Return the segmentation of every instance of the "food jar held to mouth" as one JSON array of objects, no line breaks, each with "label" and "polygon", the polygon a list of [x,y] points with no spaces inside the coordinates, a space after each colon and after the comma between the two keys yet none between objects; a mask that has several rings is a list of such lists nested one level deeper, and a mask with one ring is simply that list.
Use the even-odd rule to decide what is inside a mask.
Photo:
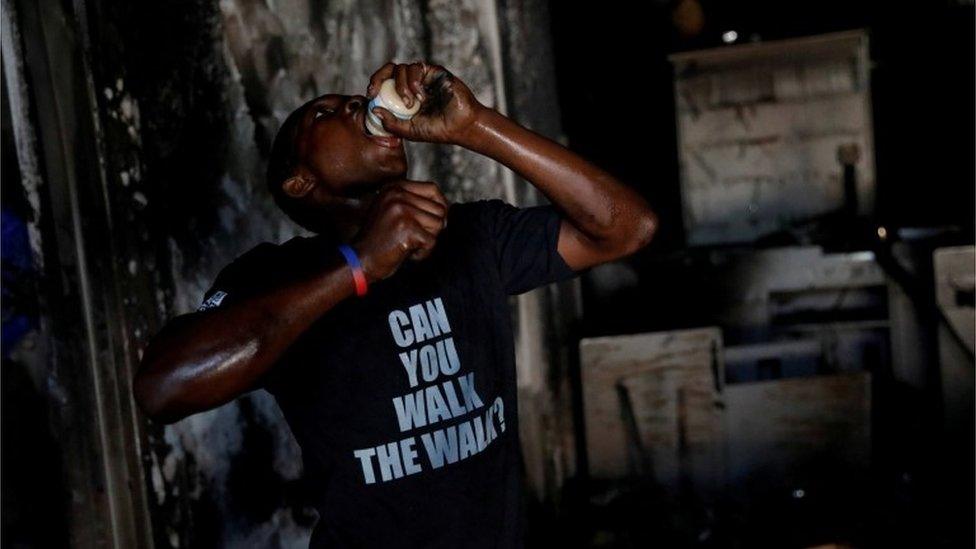
[{"label": "food jar held to mouth", "polygon": [[388,79],[383,81],[377,94],[369,103],[366,110],[365,125],[366,130],[369,134],[377,136],[388,136],[393,135],[383,127],[382,120],[373,113],[373,109],[379,107],[385,108],[400,119],[409,120],[420,110],[421,102],[415,98],[413,106],[408,108],[396,90],[394,80]]}]

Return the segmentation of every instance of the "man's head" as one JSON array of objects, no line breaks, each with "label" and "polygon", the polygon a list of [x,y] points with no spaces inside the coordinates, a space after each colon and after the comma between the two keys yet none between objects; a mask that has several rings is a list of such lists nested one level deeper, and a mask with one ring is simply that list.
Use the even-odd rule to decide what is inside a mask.
[{"label": "man's head", "polygon": [[328,230],[344,232],[361,217],[364,208],[375,191],[384,181],[404,177],[407,165],[402,142],[399,138],[370,136],[364,130],[364,118],[368,101],[366,97],[327,94],[312,100],[292,112],[279,129],[272,146],[267,175],[269,189],[278,205],[294,220],[305,228],[317,232]]}]

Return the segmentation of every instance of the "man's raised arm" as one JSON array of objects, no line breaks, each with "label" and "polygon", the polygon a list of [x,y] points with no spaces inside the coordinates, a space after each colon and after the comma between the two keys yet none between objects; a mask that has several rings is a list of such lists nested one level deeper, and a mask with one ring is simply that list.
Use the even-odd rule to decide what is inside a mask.
[{"label": "man's raised arm", "polygon": [[559,236],[558,251],[569,267],[577,271],[629,255],[648,244],[656,232],[657,218],[645,200],[636,192],[609,174],[568,149],[519,125],[494,110],[486,109],[477,118],[463,145],[502,163],[538,188],[564,215]]},{"label": "man's raised arm", "polygon": [[[317,274],[223,306],[174,318],[149,343],[134,381],[134,392],[137,403],[147,415],[158,421],[169,422],[221,405],[249,391],[311,324],[343,300],[355,294],[355,284],[351,271],[337,252],[333,263]],[[385,186],[375,200],[353,245],[369,283],[390,276],[408,256],[418,260],[430,254],[448,211],[446,201],[433,183],[399,181]]]},{"label": "man's raised arm", "polygon": [[564,218],[559,235],[558,252],[570,268],[579,270],[629,255],[649,243],[656,230],[657,218],[643,198],[611,175],[561,145],[523,127],[494,110],[480,104],[466,85],[442,67],[420,63],[397,65],[389,63],[371,77],[371,97],[384,79],[395,78],[397,90],[408,104],[412,95],[427,98],[420,114],[409,120],[400,119],[384,109],[376,110],[386,129],[398,136],[413,140],[456,144],[499,161],[533,184],[560,210]]},{"label": "man's raised arm", "polygon": [[312,277],[277,288],[262,295],[204,311],[175,317],[152,339],[145,352],[134,382],[135,399],[147,416],[159,421],[171,422],[225,403],[248,391],[275,363],[284,352],[312,322],[344,299],[354,294],[354,282],[349,268],[338,262]]}]

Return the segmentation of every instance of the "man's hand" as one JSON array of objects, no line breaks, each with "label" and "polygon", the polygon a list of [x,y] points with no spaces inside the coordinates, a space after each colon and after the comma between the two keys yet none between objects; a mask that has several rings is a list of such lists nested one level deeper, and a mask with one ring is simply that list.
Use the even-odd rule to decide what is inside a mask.
[{"label": "man's hand", "polygon": [[448,202],[435,183],[403,180],[387,184],[381,190],[371,206],[364,224],[353,244],[361,260],[366,276],[370,282],[387,278],[393,274],[407,257],[417,260],[425,259],[432,252],[438,235],[445,226],[448,209]]},{"label": "man's hand", "polygon": [[383,80],[394,78],[396,90],[408,107],[421,100],[421,110],[410,120],[401,120],[385,109],[376,107],[376,115],[380,117],[386,130],[407,140],[455,144],[466,146],[472,129],[477,119],[488,108],[479,103],[467,86],[443,67],[419,62],[411,64],[396,64],[389,62],[372,75],[367,93],[370,98],[375,97]]}]

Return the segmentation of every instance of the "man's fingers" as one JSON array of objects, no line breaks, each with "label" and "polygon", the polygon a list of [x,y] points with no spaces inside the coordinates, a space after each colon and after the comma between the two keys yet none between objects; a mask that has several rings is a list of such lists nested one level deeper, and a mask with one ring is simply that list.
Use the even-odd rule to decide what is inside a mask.
[{"label": "man's fingers", "polygon": [[410,121],[404,120],[398,118],[386,109],[382,107],[375,107],[372,112],[380,118],[384,128],[395,135],[403,137],[411,137],[410,125]]},{"label": "man's fingers", "polygon": [[437,96],[449,97],[453,95],[453,91],[451,85],[454,80],[452,73],[443,67],[438,65],[429,67],[424,79],[424,87],[428,97]]},{"label": "man's fingers", "polygon": [[423,83],[424,75],[424,66],[420,63],[413,63],[407,67],[407,74],[408,84],[412,93],[419,101],[423,101],[424,97]]},{"label": "man's fingers", "polygon": [[425,227],[436,235],[447,226],[447,220],[450,204],[437,185],[432,182],[403,180],[390,184],[383,193],[390,204],[405,203],[424,212],[434,218],[424,218],[426,222]]},{"label": "man's fingers", "polygon": [[430,256],[433,252],[433,247],[428,248],[423,248],[416,250],[410,255],[410,259],[414,261],[420,261],[425,259]]},{"label": "man's fingers", "polygon": [[401,187],[414,195],[435,203],[440,206],[443,213],[446,214],[449,203],[439,188],[434,183],[416,182],[410,181],[402,183]]},{"label": "man's fingers", "polygon": [[375,97],[378,92],[383,81],[390,78],[394,79],[396,90],[408,107],[412,107],[416,100],[422,101],[428,95],[427,90],[434,86],[451,77],[451,73],[441,65],[429,65],[419,62],[406,65],[387,62],[371,76],[366,95],[370,98]]},{"label": "man's fingers", "polygon": [[401,203],[407,211],[407,215],[421,226],[427,232],[432,236],[436,237],[443,228],[444,224],[444,217],[432,213],[420,207],[409,199],[403,199]]},{"label": "man's fingers", "polygon": [[420,260],[428,257],[433,250],[436,243],[436,235],[432,234],[421,225],[417,224],[408,236],[409,247],[413,249],[410,255],[411,259],[416,260]]},{"label": "man's fingers", "polygon": [[415,100],[413,92],[410,90],[409,83],[408,66],[404,65],[397,65],[394,71],[395,88],[407,107],[411,108]]},{"label": "man's fingers", "polygon": [[418,194],[413,193],[407,190],[403,190],[401,195],[397,198],[403,200],[420,209],[430,214],[442,219],[446,216],[448,209],[443,203]]},{"label": "man's fingers", "polygon": [[397,66],[392,62],[387,62],[370,77],[370,81],[367,90],[367,96],[370,98],[374,98],[379,91],[381,83],[385,80],[392,77],[394,69]]},{"label": "man's fingers", "polygon": [[438,186],[434,182],[414,181],[404,181],[398,184],[402,188],[410,192],[442,204],[446,209],[450,204]]},{"label": "man's fingers", "polygon": [[430,86],[440,79],[450,76],[450,72],[441,65],[427,65],[427,69],[424,75],[423,84],[426,88]]}]

